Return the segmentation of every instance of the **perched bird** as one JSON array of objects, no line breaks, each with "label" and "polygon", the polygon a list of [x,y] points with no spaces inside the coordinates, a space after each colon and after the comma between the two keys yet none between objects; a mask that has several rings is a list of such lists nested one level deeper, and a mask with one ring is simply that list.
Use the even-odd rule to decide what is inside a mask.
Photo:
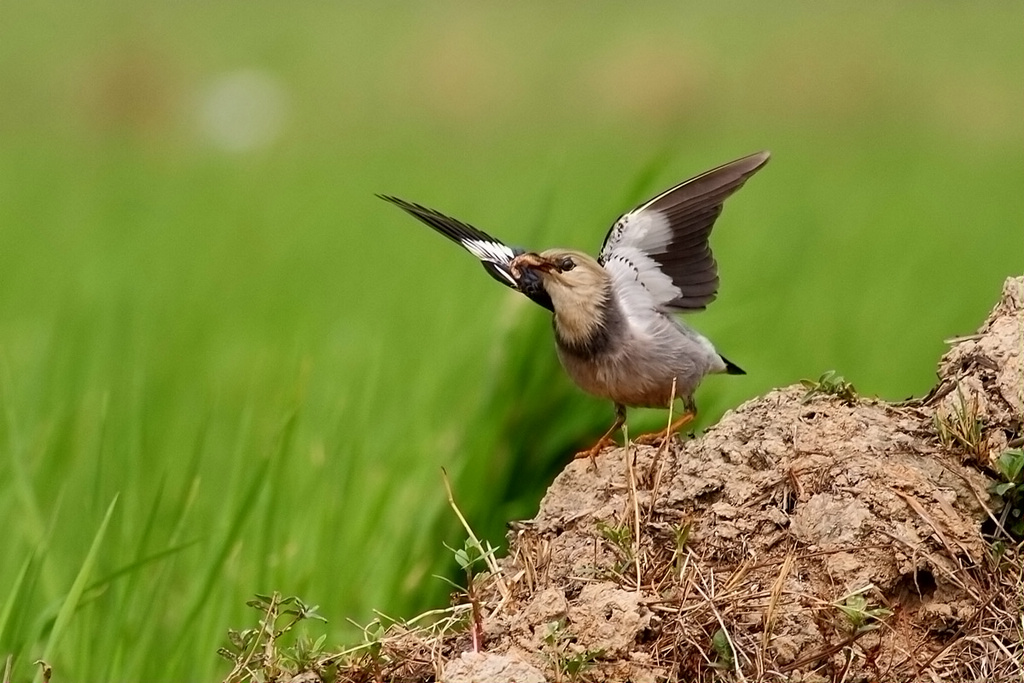
[{"label": "perched bird", "polygon": [[672,315],[701,310],[716,297],[719,281],[716,264],[709,245],[709,235],[726,199],[769,161],[769,152],[759,152],[723,165],[678,184],[619,217],[608,232],[597,260],[578,250],[556,248],[534,253],[512,248],[471,226],[428,208],[390,196],[379,195],[457,243],[477,257],[491,276],[551,311],[558,356],[566,372],[584,391],[614,401],[616,418],[612,426],[595,445],[575,457],[592,457],[612,441],[612,435],[625,421],[627,406],[668,408],[676,397],[683,401],[685,410],[665,433],[669,435],[697,416],[693,394],[704,376],[714,373],[744,374],[743,370],[720,355],[708,339]]}]

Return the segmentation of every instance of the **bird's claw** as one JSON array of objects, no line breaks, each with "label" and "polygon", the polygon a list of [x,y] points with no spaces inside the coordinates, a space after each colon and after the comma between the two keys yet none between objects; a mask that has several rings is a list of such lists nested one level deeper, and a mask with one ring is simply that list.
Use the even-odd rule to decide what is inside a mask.
[{"label": "bird's claw", "polygon": [[677,433],[680,428],[695,419],[696,413],[692,411],[688,411],[682,415],[668,426],[665,430],[660,430],[639,435],[639,436],[632,440],[634,444],[647,445],[656,445],[660,446],[670,440],[673,435]]},{"label": "bird's claw", "polygon": [[670,439],[673,433],[666,430],[660,430],[643,434],[642,434],[633,439],[632,440],[634,444],[642,445],[659,446]]},{"label": "bird's claw", "polygon": [[615,446],[615,441],[610,437],[605,436],[590,448],[579,452],[574,455],[574,459],[580,459],[589,458],[596,469],[596,457],[604,448],[611,446]]}]

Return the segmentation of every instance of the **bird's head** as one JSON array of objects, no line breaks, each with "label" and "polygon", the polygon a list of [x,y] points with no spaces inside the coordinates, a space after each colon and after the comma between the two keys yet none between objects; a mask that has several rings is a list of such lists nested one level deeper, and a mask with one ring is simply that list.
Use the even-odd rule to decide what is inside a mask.
[{"label": "bird's head", "polygon": [[597,261],[585,253],[564,249],[550,249],[538,254],[531,252],[521,254],[512,260],[510,266],[513,274],[524,288],[541,286],[553,299],[560,294],[568,296],[600,297],[609,284],[609,275]]},{"label": "bird's head", "polygon": [[526,293],[543,293],[550,297],[560,331],[567,336],[587,335],[604,323],[606,308],[611,300],[611,279],[606,270],[592,257],[582,252],[556,248],[537,253],[522,253],[512,260],[510,268],[520,287]]}]

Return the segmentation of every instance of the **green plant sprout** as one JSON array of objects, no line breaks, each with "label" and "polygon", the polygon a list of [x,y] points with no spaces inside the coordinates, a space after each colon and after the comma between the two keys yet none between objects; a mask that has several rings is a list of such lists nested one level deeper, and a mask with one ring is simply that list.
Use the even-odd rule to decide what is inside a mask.
[{"label": "green plant sprout", "polygon": [[846,402],[851,403],[857,398],[856,390],[852,383],[847,382],[843,376],[837,374],[836,370],[829,370],[821,375],[818,380],[802,379],[800,383],[807,391],[802,399],[802,403],[809,403],[815,395],[832,395]]},{"label": "green plant sprout", "polygon": [[879,606],[873,606],[864,594],[874,586],[869,585],[847,596],[842,603],[834,603],[848,621],[855,636],[878,628],[881,621],[892,614],[890,609]]},{"label": "green plant sprout", "polygon": [[1003,480],[992,484],[989,489],[990,493],[1002,498],[1003,504],[999,521],[1002,528],[1019,540],[1024,536],[1024,449],[1011,449],[1003,452],[996,461],[996,467]]},{"label": "green plant sprout", "polygon": [[570,646],[577,640],[566,628],[565,619],[546,623],[544,639],[546,656],[556,671],[558,680],[578,681],[581,675],[603,655],[603,650],[591,650],[587,649],[579,652],[570,652]]},{"label": "green plant sprout", "polygon": [[714,634],[712,638],[712,646],[718,657],[718,661],[713,665],[717,668],[730,670],[734,667],[735,659],[731,643],[725,630],[720,627]]},{"label": "green plant sprout", "polygon": [[966,400],[959,386],[957,390],[958,401],[950,414],[943,415],[936,411],[934,419],[936,428],[940,442],[947,448],[959,447],[976,458],[980,458],[984,453],[984,443],[982,431],[982,421],[980,417],[978,404],[976,399]]},{"label": "green plant sprout", "polygon": [[291,646],[280,648],[279,641],[300,623],[307,620],[328,621],[317,612],[319,606],[307,604],[296,596],[283,597],[276,592],[270,595],[259,594],[245,604],[259,611],[262,615],[256,628],[228,631],[229,646],[218,649],[218,654],[233,662],[233,668],[226,680],[234,682],[252,681],[275,678],[291,674],[297,671],[317,668],[317,662],[322,654],[326,634],[313,640],[305,633],[299,634]]}]

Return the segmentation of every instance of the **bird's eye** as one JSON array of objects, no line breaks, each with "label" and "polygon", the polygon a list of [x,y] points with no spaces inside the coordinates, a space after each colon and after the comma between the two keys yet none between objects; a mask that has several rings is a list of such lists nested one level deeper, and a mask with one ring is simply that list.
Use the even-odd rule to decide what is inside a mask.
[{"label": "bird's eye", "polygon": [[559,270],[563,272],[570,271],[574,269],[576,265],[572,258],[566,257],[561,260],[559,264]]}]

